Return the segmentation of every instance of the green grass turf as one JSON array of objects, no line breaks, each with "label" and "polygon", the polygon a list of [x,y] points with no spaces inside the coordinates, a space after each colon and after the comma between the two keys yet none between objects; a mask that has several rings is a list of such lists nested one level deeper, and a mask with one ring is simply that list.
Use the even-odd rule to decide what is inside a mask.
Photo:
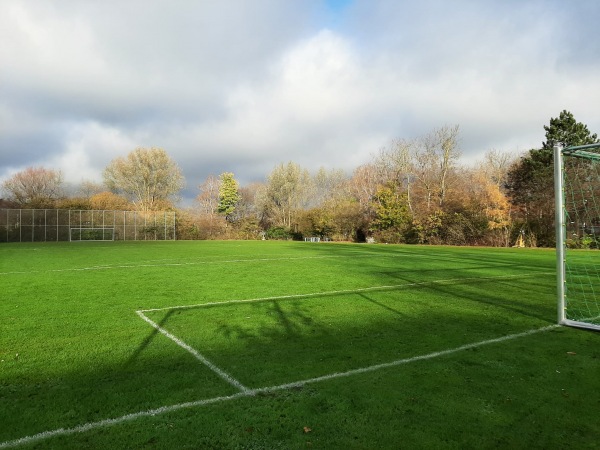
[{"label": "green grass turf", "polygon": [[[556,321],[554,252],[546,250],[464,248],[273,242],[199,242],[63,243],[3,244],[0,248],[0,324],[0,447],[23,437],[90,424],[90,430],[41,437],[19,444],[24,448],[596,448],[600,434],[597,412],[600,408],[600,334],[560,327],[512,339],[440,354],[463,346],[552,326]],[[267,388],[248,396],[140,318],[136,310],[158,309],[142,313],[250,390]],[[102,425],[102,420],[175,406],[168,411]],[[361,373],[364,368],[390,363],[396,364]],[[285,389],[276,386],[301,383]],[[185,405],[205,400],[210,403]]]}]

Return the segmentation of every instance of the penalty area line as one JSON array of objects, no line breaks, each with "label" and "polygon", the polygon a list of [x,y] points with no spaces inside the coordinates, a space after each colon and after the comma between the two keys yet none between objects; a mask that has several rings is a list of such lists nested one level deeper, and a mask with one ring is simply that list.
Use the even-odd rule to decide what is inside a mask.
[{"label": "penalty area line", "polygon": [[361,374],[420,361],[432,359],[488,345],[516,339],[551,330],[560,327],[560,323],[541,328],[529,330],[524,332],[464,345],[454,348],[431,353],[374,365],[342,372],[335,373],[300,381],[269,387],[259,388],[252,391],[254,393],[270,392],[300,387],[308,384]]},{"label": "penalty area line", "polygon": [[356,369],[274,386],[252,389],[246,389],[233,395],[216,397],[166,406],[124,415],[119,417],[92,422],[70,428],[62,428],[43,432],[9,441],[0,442],[0,449],[11,448],[36,442],[54,437],[76,434],[120,424],[145,417],[151,417],[184,409],[197,407],[254,396],[263,393],[268,393],[301,387],[308,384],[366,373],[419,361],[428,360],[483,346],[521,338],[548,331],[561,327],[560,323],[541,328],[533,329],[523,332],[486,340],[432,353]]},{"label": "penalty area line", "polygon": [[223,370],[218,367],[196,350],[174,335],[169,332],[147,317],[141,311],[136,311],[136,312],[140,318],[149,324],[159,332],[187,351],[216,374],[223,380],[237,388],[242,392],[247,392],[249,389]]},{"label": "penalty area line", "polygon": [[456,278],[392,285],[385,285],[343,290],[325,291],[312,293],[284,295],[246,299],[239,299],[219,301],[196,304],[171,306],[167,307],[143,309],[136,311],[137,313],[154,312],[183,309],[195,309],[207,307],[222,306],[238,304],[264,302],[278,300],[288,300],[319,297],[324,296],[351,294],[374,291],[406,289],[441,284],[451,284],[463,282],[469,282],[535,277],[542,275],[553,275],[555,272],[543,272],[539,273],[522,275],[509,275],[482,277]]}]

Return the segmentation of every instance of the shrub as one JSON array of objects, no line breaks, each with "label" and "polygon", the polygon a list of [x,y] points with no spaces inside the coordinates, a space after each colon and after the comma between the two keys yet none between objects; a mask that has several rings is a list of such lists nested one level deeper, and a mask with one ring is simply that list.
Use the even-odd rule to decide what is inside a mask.
[{"label": "shrub", "polygon": [[289,228],[279,226],[277,227],[273,227],[269,228],[266,232],[266,238],[274,240],[289,240],[293,238],[293,234]]}]

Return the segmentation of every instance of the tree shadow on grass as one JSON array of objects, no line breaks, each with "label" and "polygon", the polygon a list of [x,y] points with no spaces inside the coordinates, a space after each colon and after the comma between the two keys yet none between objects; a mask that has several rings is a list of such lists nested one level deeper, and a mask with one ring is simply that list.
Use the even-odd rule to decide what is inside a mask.
[{"label": "tree shadow on grass", "polygon": [[[140,355],[152,342],[160,333],[159,329],[152,327],[152,328],[149,334],[143,340],[140,344],[124,364],[123,367],[126,368],[130,366],[137,360]],[[157,323],[158,327],[163,328],[175,311],[172,309],[167,311],[163,318]]]},{"label": "tree shadow on grass", "polygon": [[[180,403],[206,398],[230,395],[239,392],[177,347],[152,339],[125,367],[115,355],[98,353],[74,358],[73,363],[64,365],[57,374],[50,355],[38,355],[38,358],[50,358],[46,364],[53,370],[47,372],[33,373],[25,377],[11,377],[5,373],[0,384],[0,442],[19,438],[51,430],[71,427]],[[125,355],[127,347],[118,348],[119,353]]]},{"label": "tree shadow on grass", "polygon": [[371,303],[392,313],[401,317],[405,317],[407,315],[398,309],[393,308],[377,300],[376,300],[370,296],[363,293],[360,294],[360,297]]},{"label": "tree shadow on grass", "polygon": [[318,263],[324,266],[323,274],[327,280],[335,278],[338,273],[341,280],[351,279],[355,281],[362,280],[366,283],[380,284],[419,283],[444,279],[466,279],[476,277],[531,276],[541,275],[555,270],[555,265],[551,255],[545,252],[529,252],[517,253],[509,249],[476,249],[403,246],[336,245],[325,244],[313,246],[298,246],[299,251],[325,256],[330,255],[332,259],[323,259]]},{"label": "tree shadow on grass", "polygon": [[[270,338],[278,339],[283,336],[290,338],[301,336],[307,327],[316,327],[317,325],[311,316],[308,309],[302,306],[302,302],[297,299],[289,300],[266,300],[244,305],[252,309],[252,317],[259,319],[261,323],[252,322],[247,324],[231,323],[221,323],[216,330],[218,334],[222,335],[228,339],[239,339],[246,340]],[[281,303],[283,302],[291,306],[286,309],[282,308]]]},{"label": "tree shadow on grass", "polygon": [[[554,286],[549,287],[547,283],[537,280],[529,280],[519,282],[515,280],[506,279],[502,280],[473,280],[460,284],[438,284],[427,287],[436,291],[441,298],[453,298],[466,300],[475,304],[485,305],[509,312],[512,317],[517,318],[524,316],[533,318],[548,323],[553,323],[555,307],[553,301]],[[549,303],[539,303],[539,296],[548,295]],[[487,289],[482,288],[483,285],[489,285]],[[527,301],[526,297],[532,299]]]},{"label": "tree shadow on grass", "polygon": [[[432,283],[420,286],[382,288],[367,292],[337,293],[282,299],[267,299],[254,302],[229,304],[219,307],[230,310],[225,315],[215,311],[216,306],[192,308],[188,312],[204,315],[193,320],[211,322],[214,335],[208,343],[194,335],[194,331],[188,328],[180,337],[226,371],[232,368],[231,375],[250,387],[289,382],[388,361],[396,358],[418,356],[419,352],[432,352],[446,349],[445,345],[459,346],[483,339],[494,338],[525,331],[551,323],[553,308],[535,301],[535,293],[532,301],[518,297],[519,292],[533,283],[502,282],[490,281],[484,286],[479,279],[467,282],[444,284]],[[381,312],[360,306],[361,300],[377,307]],[[548,288],[541,283],[539,289]]]}]

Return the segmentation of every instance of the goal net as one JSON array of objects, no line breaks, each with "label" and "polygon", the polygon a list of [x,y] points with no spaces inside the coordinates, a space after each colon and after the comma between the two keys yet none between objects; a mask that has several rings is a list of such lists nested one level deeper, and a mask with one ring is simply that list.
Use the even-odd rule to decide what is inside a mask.
[{"label": "goal net", "polygon": [[559,323],[572,326],[600,330],[600,143],[588,145],[563,148],[559,145],[554,147],[556,212],[558,312]]},{"label": "goal net", "polygon": [[69,233],[69,241],[114,241],[115,233],[115,229],[106,227],[100,228],[70,228]]}]

